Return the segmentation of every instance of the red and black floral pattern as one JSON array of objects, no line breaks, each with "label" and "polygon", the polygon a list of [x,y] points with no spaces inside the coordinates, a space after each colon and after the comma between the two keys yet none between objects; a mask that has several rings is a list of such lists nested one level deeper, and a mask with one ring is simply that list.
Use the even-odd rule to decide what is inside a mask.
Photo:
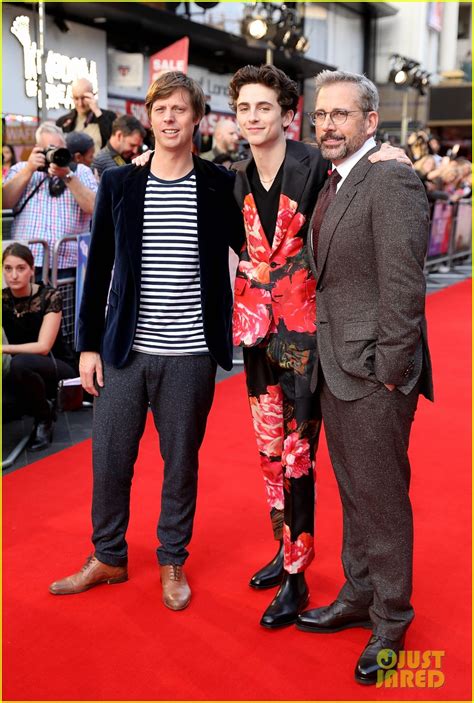
[{"label": "red and black floral pattern", "polygon": [[302,231],[306,218],[301,212],[297,212],[297,203],[283,194],[280,195],[278,216],[272,246],[268,242],[263,230],[253,195],[249,192],[244,199],[243,212],[246,234],[246,242],[241,251],[235,286],[233,333],[234,345],[253,346],[262,342],[270,334],[277,332],[284,339],[301,349],[308,347],[308,335],[314,336],[316,331],[315,320],[315,304],[316,284],[309,269]]},{"label": "red and black floral pattern", "polygon": [[238,174],[238,191],[245,225],[246,241],[241,251],[235,284],[233,330],[234,345],[244,346],[244,359],[250,405],[264,479],[267,502],[271,511],[284,509],[283,543],[285,569],[291,573],[303,571],[313,559],[315,454],[319,438],[320,416],[310,389],[310,378],[315,361],[316,331],[316,282],[310,270],[306,245],[309,218],[324,177],[314,151],[304,154],[302,146],[288,142],[276,224],[271,246],[266,237],[248,179],[242,174]]}]

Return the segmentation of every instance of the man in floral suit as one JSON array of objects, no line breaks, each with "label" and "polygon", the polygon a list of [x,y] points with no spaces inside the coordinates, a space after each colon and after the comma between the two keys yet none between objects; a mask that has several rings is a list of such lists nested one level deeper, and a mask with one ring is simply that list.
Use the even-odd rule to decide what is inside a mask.
[{"label": "man in floral suit", "polygon": [[[303,573],[314,557],[314,469],[321,422],[317,399],[309,387],[315,361],[316,338],[315,309],[316,282],[310,270],[306,245],[309,219],[319,192],[327,176],[328,165],[317,148],[285,139],[285,131],[295,115],[299,95],[296,84],[277,67],[266,65],[261,67],[245,66],[235,74],[230,84],[229,93],[239,126],[252,151],[252,158],[235,166],[237,170],[235,194],[244,218],[246,241],[241,251],[235,286],[233,328],[234,344],[244,346],[244,360],[250,405],[261,461],[274,535],[280,543],[276,557],[251,577],[250,586],[259,589],[281,586],[261,620],[263,627],[276,628],[294,623],[310,597]],[[402,151],[389,149],[385,158],[405,157]]]}]

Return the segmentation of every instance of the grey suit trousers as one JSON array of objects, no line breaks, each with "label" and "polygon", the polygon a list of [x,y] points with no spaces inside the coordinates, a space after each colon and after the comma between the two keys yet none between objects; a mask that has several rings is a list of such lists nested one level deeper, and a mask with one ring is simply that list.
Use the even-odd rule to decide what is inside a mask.
[{"label": "grey suit trousers", "polygon": [[160,545],[157,551],[159,564],[183,564],[188,555],[186,547],[191,539],[196,506],[198,471],[198,456],[214,394],[216,365],[210,355],[161,356],[132,352],[129,363],[123,368],[118,369],[108,364],[104,364],[104,385],[94,403],[93,432],[93,497],[92,506],[93,540],[96,558],[108,565],[123,565],[127,563],[127,543],[125,537],[130,515],[130,496],[134,467],[150,404],[159,438],[160,449],[164,462],[164,475],[161,499],[161,511],[157,529]]},{"label": "grey suit trousers", "polygon": [[343,509],[343,541],[342,560],[346,581],[338,596],[338,600],[359,607],[368,607],[375,634],[391,639],[397,639],[402,636],[415,615],[410,601],[412,589],[413,523],[409,494],[410,466],[407,453],[410,431],[417,405],[419,383],[407,396],[396,390],[389,392],[382,383],[375,392],[358,400],[344,401],[337,398],[330,391],[324,379],[320,378],[320,389],[321,408],[329,451],[339,488]]}]

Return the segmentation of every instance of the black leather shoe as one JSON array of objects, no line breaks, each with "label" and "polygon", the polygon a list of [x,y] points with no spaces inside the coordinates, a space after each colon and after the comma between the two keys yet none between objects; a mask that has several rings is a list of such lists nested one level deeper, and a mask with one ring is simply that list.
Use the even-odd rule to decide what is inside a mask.
[{"label": "black leather shoe", "polygon": [[378,680],[383,681],[386,671],[396,668],[399,652],[404,648],[404,637],[397,640],[390,640],[373,634],[359,659],[355,669],[355,679],[358,683],[366,685],[372,685],[376,684]]},{"label": "black leather shoe", "polygon": [[278,552],[272,560],[253,575],[249,583],[252,588],[261,590],[270,588],[281,585],[282,580],[284,573],[283,565],[284,557],[283,541],[280,539],[280,546]]},{"label": "black leather shoe", "polygon": [[49,446],[52,441],[53,431],[53,422],[51,418],[47,420],[38,422],[35,429],[35,433],[28,449],[33,452],[42,450]]},{"label": "black leather shoe", "polygon": [[367,608],[363,609],[354,607],[336,600],[328,606],[318,608],[306,611],[297,616],[296,626],[299,630],[322,633],[331,633],[350,628],[359,627],[371,629],[372,625]]},{"label": "black leather shoe", "polygon": [[304,573],[292,574],[284,573],[283,581],[274,599],[264,613],[260,622],[262,626],[271,629],[286,626],[295,623],[298,614],[306,605],[309,599],[309,591],[304,577]]}]

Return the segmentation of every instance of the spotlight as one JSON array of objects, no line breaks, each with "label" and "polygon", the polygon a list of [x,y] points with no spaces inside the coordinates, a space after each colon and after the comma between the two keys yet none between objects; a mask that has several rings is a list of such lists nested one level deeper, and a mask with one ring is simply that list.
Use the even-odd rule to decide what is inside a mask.
[{"label": "spotlight", "polygon": [[399,85],[403,85],[407,83],[408,79],[408,75],[407,71],[402,69],[396,72],[393,80],[395,84]]},{"label": "spotlight", "polygon": [[419,69],[414,72],[412,87],[418,90],[421,95],[425,95],[427,90],[430,85],[430,75],[427,71],[423,71]]},{"label": "spotlight", "polygon": [[306,52],[309,47],[309,43],[302,33],[302,23],[298,21],[295,10],[288,8],[285,4],[264,3],[255,3],[253,8],[247,12],[242,21],[242,33],[251,41],[265,41],[269,47],[287,49],[298,52]]},{"label": "spotlight", "polygon": [[298,52],[305,53],[309,48],[309,42],[306,37],[301,34],[301,28],[296,26],[292,26],[290,30],[286,34],[283,40],[283,45],[286,49],[293,50]]},{"label": "spotlight", "polygon": [[254,39],[263,39],[267,35],[268,29],[268,25],[266,21],[261,17],[255,17],[248,22],[247,29],[249,35]]},{"label": "spotlight", "polygon": [[411,59],[395,54],[391,56],[392,66],[389,75],[389,81],[393,82],[396,86],[403,88],[411,86],[416,87],[422,82],[420,77],[422,73],[419,63]]}]

